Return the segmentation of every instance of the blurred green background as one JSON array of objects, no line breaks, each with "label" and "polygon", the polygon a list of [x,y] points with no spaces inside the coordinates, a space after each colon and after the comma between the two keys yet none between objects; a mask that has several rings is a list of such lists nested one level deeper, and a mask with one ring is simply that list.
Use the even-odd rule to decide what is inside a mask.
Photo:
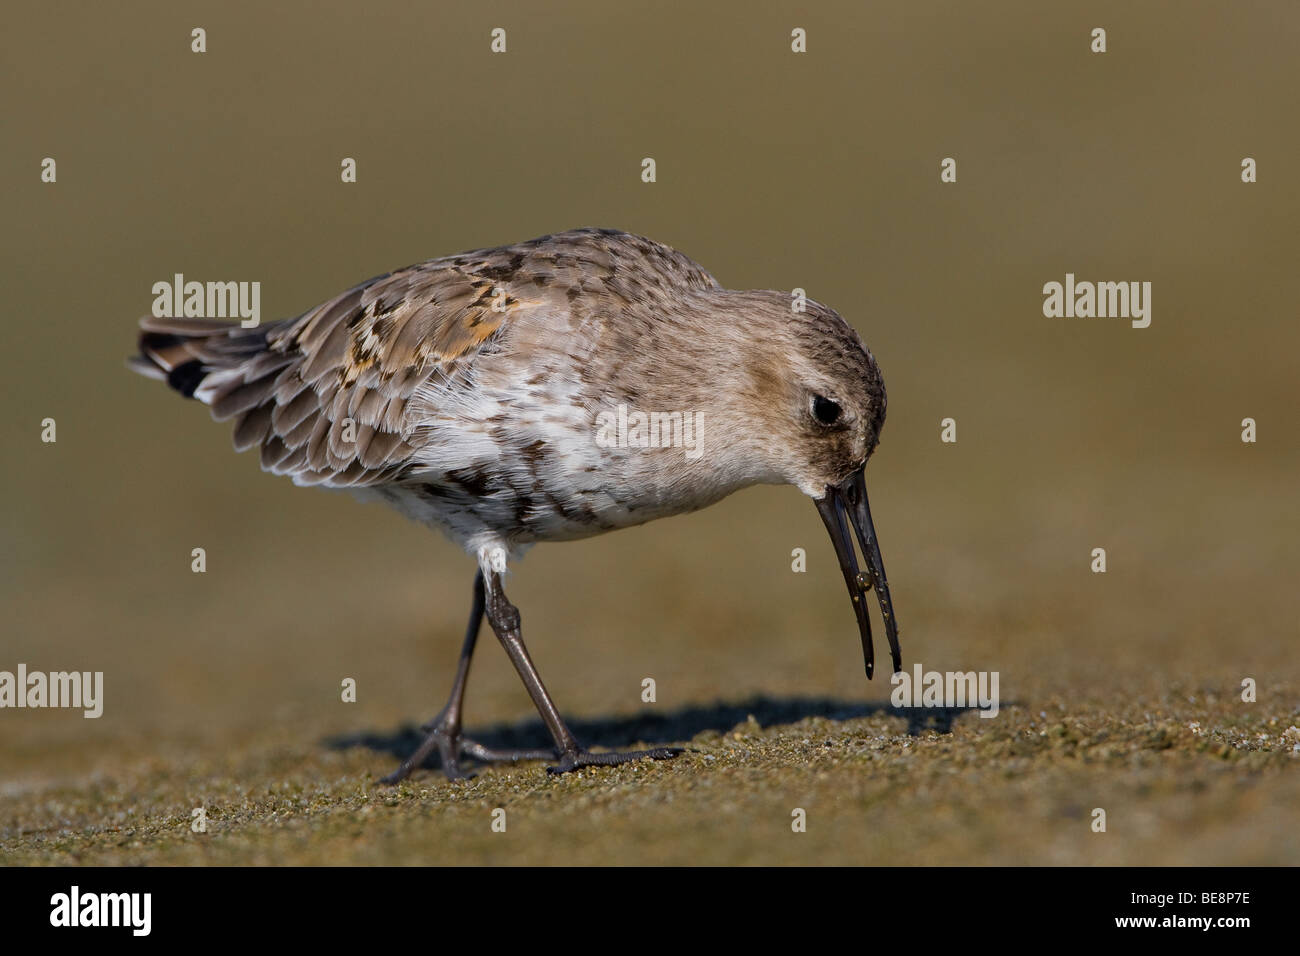
[{"label": "blurred green background", "polygon": [[[20,860],[77,859],[74,835],[107,826],[100,786],[172,823],[180,846],[203,774],[224,773],[252,792],[273,753],[276,781],[328,780],[347,792],[395,764],[390,753],[354,747],[322,770],[337,734],[388,734],[436,712],[448,688],[470,598],[473,563],[448,542],[382,508],[264,475],[202,408],[123,368],[155,282],[170,278],[260,280],[263,321],[300,312],[362,279],[414,261],[579,226],[623,227],[680,248],[731,288],[803,288],[855,324],[885,371],[890,419],[867,475],[909,666],[1000,671],[1006,720],[1030,728],[1039,713],[1190,722],[1273,738],[1299,720],[1297,448],[1300,7],[1292,2],[881,4],[331,3],[13,4],[1,45],[5,406],[0,494],[0,668],[104,670],[105,715],[96,722],[69,711],[0,711],[0,844]],[[564,714],[577,719],[617,718],[748,699],[885,701],[887,678],[867,685],[844,587],[815,511],[790,487],[742,492],[710,510],[587,541],[535,548],[510,579],[531,650]],[[1064,789],[1088,805],[1141,804],[1148,825],[1097,856],[1082,823],[1050,807],[1036,828],[996,799],[995,767],[971,764],[930,807],[970,801],[962,831],[922,839],[906,774],[881,800],[896,808],[887,862],[1298,862],[1295,758],[1221,771],[1226,759],[1189,754],[1152,785],[1125,761],[1079,772]],[[838,826],[795,849],[770,850],[739,821],[717,822],[727,799],[686,804],[712,849],[612,819],[587,856],[515,856],[468,841],[453,854],[426,802],[456,790],[427,772],[412,797],[429,861],[885,861],[866,803],[834,804]],[[1043,317],[1041,286],[1070,272],[1082,279],[1152,281],[1153,323]],[[529,720],[533,709],[486,630],[468,693],[470,727]],[[407,859],[363,834],[347,846],[304,842],[269,859]],[[801,793],[776,768],[740,788],[785,819]],[[141,846],[98,845],[97,862],[167,858],[146,838]],[[246,842],[222,861],[254,859],[270,822],[230,823]],[[703,766],[654,771],[686,788],[710,774]],[[535,765],[475,782],[522,779],[550,794]],[[1245,676],[1260,682],[1258,705],[1236,699]],[[1109,573],[1089,573],[1092,548],[1107,548]],[[489,53],[491,28],[507,29],[508,53]],[[341,158],[357,158],[359,182],[340,183]],[[957,159],[958,183],[939,183],[942,158]],[[939,421],[956,418],[958,443],[939,442]],[[339,703],[342,678],[358,680],[358,702]],[[790,572],[794,547],[808,549],[808,574]],[[1240,182],[1245,156],[1259,161],[1259,183]],[[1242,418],[1258,421],[1259,443],[1240,442]],[[1044,755],[1008,776],[1053,772]],[[1108,53],[1089,52],[1095,26],[1108,30]],[[644,676],[657,678],[658,703],[640,702]],[[206,28],[208,53],[189,51],[193,27]],[[807,29],[808,53],[790,52],[793,27]],[[193,547],[207,549],[207,574],[190,572]],[[57,419],[57,444],[39,441],[44,417]],[[989,849],[1014,831],[1020,848],[1010,856]],[[45,156],[57,159],[57,184],[39,181]],[[658,182],[640,182],[645,156],[657,160]],[[971,736],[999,722],[961,718]],[[813,788],[797,758],[782,766]]]}]

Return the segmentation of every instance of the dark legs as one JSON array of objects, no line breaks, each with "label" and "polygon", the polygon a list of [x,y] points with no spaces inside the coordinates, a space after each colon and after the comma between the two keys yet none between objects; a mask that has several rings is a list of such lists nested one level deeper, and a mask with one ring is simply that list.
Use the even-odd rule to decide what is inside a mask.
[{"label": "dark legs", "polygon": [[552,751],[540,750],[496,751],[461,736],[463,703],[469,668],[484,614],[484,583],[481,570],[475,577],[473,602],[466,634],[459,659],[455,680],[447,703],[437,716],[421,727],[428,735],[416,751],[391,774],[382,779],[381,783],[394,784],[408,777],[412,771],[419,767],[435,748],[439,751],[442,769],[449,779],[466,779],[472,776],[463,771],[459,763],[460,754],[465,754],[484,762],[548,759],[555,755]]},{"label": "dark legs", "polygon": [[[408,777],[436,748],[440,754],[442,769],[449,779],[465,779],[469,776],[460,767],[459,759],[462,754],[484,762],[495,762],[559,758],[558,764],[547,769],[554,774],[589,766],[615,765],[643,758],[668,759],[682,752],[677,748],[655,748],[651,750],[594,754],[581,747],[563,721],[543,684],[522,640],[519,611],[504,595],[499,572],[490,572],[486,581],[481,569],[475,577],[473,604],[452,690],[447,703],[439,714],[421,728],[429,734],[414,753],[381,783],[394,784]],[[485,611],[490,625],[508,654],[555,743],[555,750],[495,750],[461,736],[464,695],[471,661]]]},{"label": "dark legs", "polygon": [[492,571],[488,576],[486,602],[489,623],[509,656],[555,743],[559,764],[547,768],[550,773],[561,773],[587,766],[616,765],[643,758],[668,759],[682,752],[676,748],[656,748],[651,750],[594,754],[581,747],[560,716],[550,696],[546,690],[522,640],[519,610],[505,597],[499,573]]},{"label": "dark legs", "polygon": [[439,714],[422,728],[429,734],[422,744],[393,773],[382,779],[383,783],[394,784],[404,779],[427,758],[435,747],[439,750],[444,771],[450,779],[461,779],[466,776],[460,769],[458,759],[459,741],[464,693],[471,661],[484,613],[484,586],[481,570],[475,577],[473,602],[466,634],[459,659],[456,677],[447,703]]}]

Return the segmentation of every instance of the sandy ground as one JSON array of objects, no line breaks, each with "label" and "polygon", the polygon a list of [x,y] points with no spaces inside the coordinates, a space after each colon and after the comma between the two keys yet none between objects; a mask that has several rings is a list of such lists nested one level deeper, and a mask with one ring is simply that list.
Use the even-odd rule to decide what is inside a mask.
[{"label": "sandy ground", "polygon": [[[207,13],[207,58],[189,53],[190,14],[163,3],[78,12],[32,3],[14,12],[0,74],[13,95],[0,176],[9,186],[0,249],[6,280],[4,414],[0,419],[0,667],[104,672],[104,716],[91,721],[70,710],[0,711],[0,860],[9,863],[1300,863],[1300,628],[1295,230],[1300,202],[1286,166],[1299,152],[1295,3],[1253,4],[1247,16],[1212,2],[1075,7],[1024,0],[990,10],[946,4],[822,5],[805,12],[809,54],[789,54],[790,14],[750,4],[556,5],[501,5],[511,52],[488,60],[487,23],[470,7],[226,4]],[[294,314],[367,277],[421,259],[582,225],[619,226],[676,245],[734,288],[803,288],[853,322],[882,363],[890,418],[867,476],[909,669],[999,672],[1001,713],[926,720],[890,710],[887,674],[867,683],[844,586],[815,510],[793,489],[749,489],[707,510],[589,541],[535,548],[507,580],[532,653],[562,711],[591,745],[670,742],[690,748],[676,760],[549,778],[540,763],[489,769],[461,784],[427,769],[396,790],[378,787],[446,696],[468,609],[472,563],[448,543],[382,509],[264,476],[202,409],[123,369],[153,282],[173,276],[263,281],[263,317]],[[467,726],[480,737],[545,742],[528,699],[491,634],[484,634],[469,687]],[[1152,324],[1045,318],[1040,289],[1066,276],[1154,283]],[[1085,42],[1094,16],[1106,19],[1111,52],[1094,57]],[[359,182],[339,184],[339,156],[358,156]],[[58,157],[58,184],[38,182],[38,159]],[[939,183],[939,160],[957,157],[958,183]],[[1242,156],[1258,158],[1259,182],[1240,182]],[[659,158],[658,182],[639,181],[643,156]],[[957,419],[957,444],[939,441],[943,418]],[[44,418],[57,419],[57,443],[39,441]],[[1258,422],[1258,442],[1241,442],[1243,418]],[[207,572],[191,572],[193,548],[206,548]],[[1089,570],[1097,547],[1107,549],[1107,573]],[[791,570],[793,549],[807,550],[807,573]]]},{"label": "sandy ground", "polygon": [[[1119,713],[1094,701],[1083,707],[1053,699],[1036,713],[1017,705],[994,722],[963,715],[947,734],[918,728],[885,711],[838,719],[861,708],[755,699],[745,720],[728,729],[703,731],[688,741],[690,752],[678,758],[551,778],[534,765],[485,771],[472,781],[449,783],[429,772],[394,789],[375,785],[375,768],[386,759],[364,746],[308,751],[279,734],[238,741],[239,756],[201,760],[162,755],[84,781],[7,794],[23,823],[8,819],[0,849],[6,863],[163,864],[459,864],[800,864],[1294,864],[1298,859],[1296,807],[1300,801],[1294,751],[1300,732],[1279,733],[1296,715],[1262,707],[1250,719],[1204,719],[1223,712],[1223,701],[1177,696]],[[831,712],[762,728],[760,716],[794,710]],[[191,833],[192,806],[206,807],[207,832]],[[1093,832],[1095,808],[1106,809],[1106,832]],[[703,722],[719,721],[728,708],[701,713]],[[798,808],[805,810],[806,831],[793,831]],[[647,739],[679,739],[670,732]]]},{"label": "sandy ground", "polygon": [[[535,551],[511,581],[539,666],[580,737],[593,744],[678,743],[689,750],[675,760],[549,777],[540,763],[483,769],[474,781],[451,783],[427,769],[396,789],[375,782],[418,742],[413,724],[437,710],[458,647],[468,583],[429,577],[430,564],[469,573],[469,561],[388,513],[327,494],[284,489],[293,501],[265,532],[267,563],[197,577],[182,565],[168,584],[188,595],[162,611],[143,594],[93,610],[88,589],[77,604],[33,602],[75,649],[96,618],[133,620],[100,655],[107,673],[105,716],[94,722],[66,712],[8,712],[0,854],[9,863],[762,863],[1295,863],[1300,861],[1300,711],[1294,654],[1273,636],[1287,624],[1264,615],[1258,575],[1220,567],[1218,589],[1179,584],[1163,574],[1100,575],[1054,567],[1047,547],[1034,568],[982,569],[957,547],[941,559],[924,534],[901,536],[893,503],[910,496],[882,480],[876,509],[903,627],[905,666],[999,671],[1000,713],[895,712],[881,677],[865,682],[848,604],[811,508],[793,490],[748,492],[709,511],[591,542]],[[494,640],[486,633],[470,679],[469,731],[496,745],[543,746],[546,737]],[[310,518],[317,506],[358,533],[346,586],[334,580]],[[792,574],[780,553],[795,541],[810,548],[811,572]],[[291,539],[304,555],[276,569],[269,553]],[[122,566],[101,594],[110,603],[135,571]],[[1251,608],[1255,626],[1226,633],[1234,609]],[[658,702],[640,701],[644,676],[656,678]],[[358,702],[341,701],[342,678],[357,679]],[[1241,701],[1242,678],[1258,681],[1258,702]],[[214,518],[211,544],[240,535]],[[806,810],[807,832],[792,832],[794,809]],[[208,831],[191,832],[193,810],[202,807]],[[494,809],[506,810],[506,833],[491,829]],[[432,607],[446,610],[443,623],[421,626]],[[1106,810],[1106,833],[1093,832],[1094,809]],[[32,658],[60,659],[54,642]],[[277,483],[253,476],[272,498]],[[1180,586],[1202,597],[1179,603]]]}]

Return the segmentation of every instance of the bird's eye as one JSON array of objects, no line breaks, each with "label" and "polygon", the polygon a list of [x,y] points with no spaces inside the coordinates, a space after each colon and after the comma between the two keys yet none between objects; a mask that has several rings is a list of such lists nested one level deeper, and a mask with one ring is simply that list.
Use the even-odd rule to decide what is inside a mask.
[{"label": "bird's eye", "polygon": [[812,412],[815,419],[823,425],[831,425],[837,422],[841,414],[841,408],[839,404],[820,395],[815,395],[812,404]]}]

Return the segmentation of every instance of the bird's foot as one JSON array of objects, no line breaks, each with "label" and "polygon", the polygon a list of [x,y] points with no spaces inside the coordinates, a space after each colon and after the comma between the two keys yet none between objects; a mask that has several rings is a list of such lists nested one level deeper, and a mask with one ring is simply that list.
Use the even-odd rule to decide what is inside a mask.
[{"label": "bird's foot", "polygon": [[669,747],[635,751],[594,753],[586,750],[579,750],[563,754],[558,764],[547,767],[548,773],[556,775],[586,767],[601,766],[614,766],[642,759],[664,760],[673,758],[684,752],[683,748]]},{"label": "bird's foot", "polygon": [[459,761],[461,739],[459,728],[451,725],[440,715],[420,728],[428,734],[418,748],[394,771],[380,780],[381,784],[394,785],[409,777],[414,770],[420,767],[435,749],[439,752],[442,771],[450,780],[469,779],[473,776],[461,769]]},{"label": "bird's foot", "polygon": [[549,760],[555,758],[556,752],[553,748],[537,749],[494,749],[468,738],[463,738],[460,745],[462,754],[484,763],[514,763],[530,760]]},{"label": "bird's foot", "polygon": [[460,763],[460,757],[465,756],[484,763],[515,763],[527,760],[549,760],[556,756],[554,749],[494,749],[461,735],[459,728],[452,726],[441,714],[419,728],[428,735],[418,748],[394,772],[380,779],[383,784],[393,785],[405,779],[426,760],[435,749],[439,752],[441,768],[449,780],[473,779],[474,774],[465,770]]}]

